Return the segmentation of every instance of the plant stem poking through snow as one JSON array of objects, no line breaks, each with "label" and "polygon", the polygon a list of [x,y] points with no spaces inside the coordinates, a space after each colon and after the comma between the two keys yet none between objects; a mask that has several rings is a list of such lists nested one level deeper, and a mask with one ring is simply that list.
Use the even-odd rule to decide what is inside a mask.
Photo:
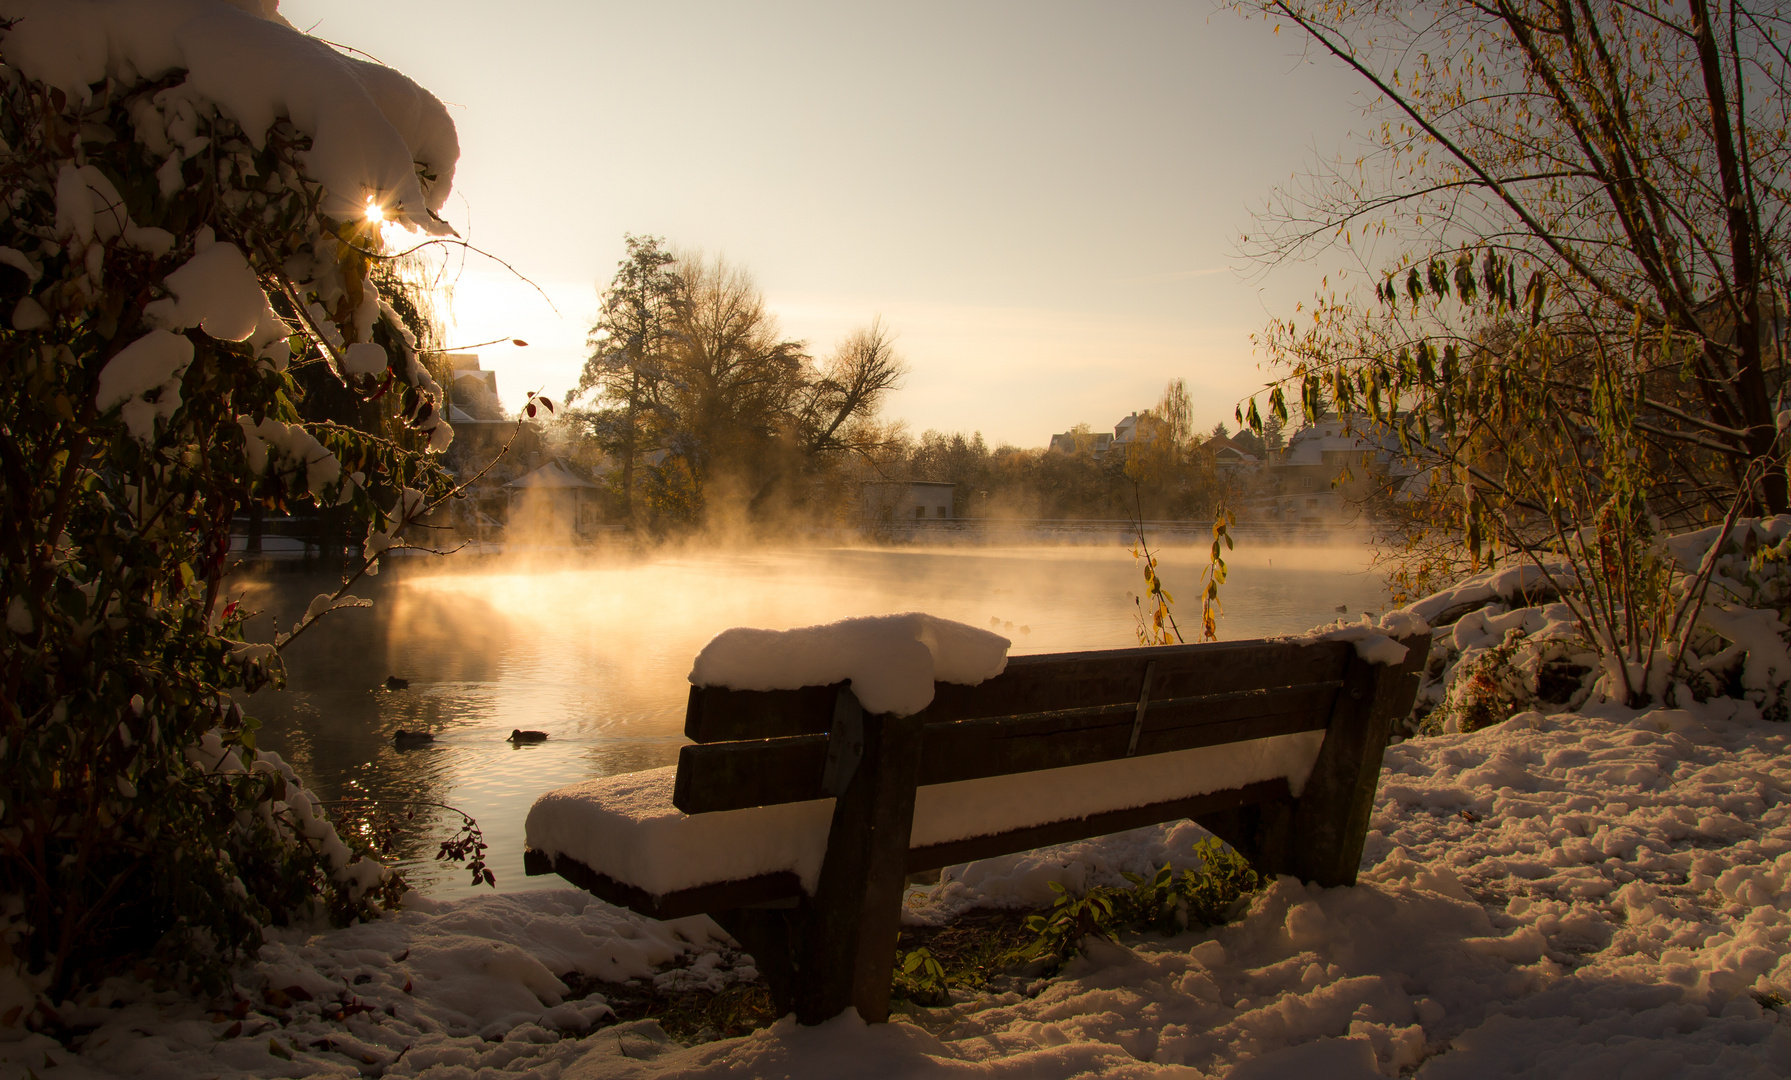
[{"label": "plant stem poking through snow", "polygon": [[[1184,644],[1173,614],[1174,597],[1164,589],[1157,573],[1158,559],[1149,547],[1144,528],[1137,480],[1133,480],[1134,508],[1133,528],[1138,539],[1131,552],[1136,563],[1141,569],[1145,584],[1145,594],[1132,596],[1135,608],[1136,636],[1142,645]],[[1216,638],[1210,614],[1207,620],[1207,640]],[[1220,562],[1221,579],[1224,565]]]}]

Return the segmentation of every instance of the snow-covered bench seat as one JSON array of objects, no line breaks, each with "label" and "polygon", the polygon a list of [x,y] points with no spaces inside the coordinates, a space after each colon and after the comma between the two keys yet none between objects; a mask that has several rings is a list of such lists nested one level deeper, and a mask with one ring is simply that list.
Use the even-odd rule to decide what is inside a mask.
[{"label": "snow-covered bench seat", "polygon": [[659,919],[709,912],[752,953],[781,1003],[812,1024],[854,1005],[867,1021],[886,1017],[904,879],[911,873],[1182,818],[1195,819],[1245,854],[1261,870],[1331,885],[1354,883],[1391,721],[1411,708],[1429,635],[1414,635],[1397,664],[1374,663],[1348,641],[1261,641],[1015,657],[1000,674],[973,686],[937,681],[930,706],[911,716],[864,711],[850,683],[764,691],[692,686],[679,764],[669,768],[590,780],[543,795],[527,819],[529,874],[555,873],[605,899]]}]

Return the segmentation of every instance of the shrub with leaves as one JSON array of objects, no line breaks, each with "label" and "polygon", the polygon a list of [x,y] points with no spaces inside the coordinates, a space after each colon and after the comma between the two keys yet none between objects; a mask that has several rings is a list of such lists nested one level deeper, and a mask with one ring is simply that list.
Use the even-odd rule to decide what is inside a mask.
[{"label": "shrub with leaves", "polygon": [[952,981],[943,966],[927,947],[923,946],[910,950],[898,951],[892,985],[892,997],[928,1007],[936,1007],[949,1004]]},{"label": "shrub with leaves", "polygon": [[1211,836],[1195,846],[1202,866],[1177,873],[1168,863],[1149,878],[1127,872],[1132,888],[1095,887],[1078,896],[1059,883],[1050,883],[1057,897],[1050,911],[1027,918],[1026,927],[1039,936],[1033,956],[1053,958],[1058,965],[1080,952],[1089,937],[1111,940],[1121,931],[1173,934],[1219,924],[1235,916],[1240,902],[1263,888],[1265,883],[1242,855]]},{"label": "shrub with leaves", "polygon": [[[1626,684],[1659,701],[1682,706],[1724,697],[1750,703],[1768,720],[1791,719],[1791,645],[1786,640],[1791,612],[1791,517],[1733,520],[1695,532],[1656,537],[1649,558],[1661,579],[1654,618],[1668,611],[1679,625],[1670,636],[1621,670],[1588,632],[1577,608],[1560,590],[1585,593],[1584,577],[1571,561],[1559,560],[1546,569],[1522,564],[1474,576],[1409,606],[1434,627],[1431,653],[1405,733],[1472,732],[1527,709],[1574,710],[1594,701],[1625,701]],[[1618,605],[1608,625],[1620,625],[1627,609]]]},{"label": "shrub with leaves", "polygon": [[[0,189],[7,211],[0,233],[0,610],[0,932],[26,986],[57,997],[147,954],[167,977],[217,978],[220,960],[257,944],[262,926],[321,913],[352,919],[402,888],[381,864],[351,852],[288,765],[255,748],[255,725],[226,695],[279,680],[278,646],[334,609],[360,604],[343,590],[323,595],[270,645],[247,645],[227,577],[231,520],[246,509],[339,508],[357,521],[370,560],[448,489],[425,449],[443,449],[452,435],[438,414],[442,395],[373,274],[391,226],[445,235],[438,218],[458,149],[441,103],[396,73],[345,56],[283,23],[218,0],[9,0],[0,11]],[[303,420],[298,366],[319,365],[362,399],[381,401],[387,432]]]}]

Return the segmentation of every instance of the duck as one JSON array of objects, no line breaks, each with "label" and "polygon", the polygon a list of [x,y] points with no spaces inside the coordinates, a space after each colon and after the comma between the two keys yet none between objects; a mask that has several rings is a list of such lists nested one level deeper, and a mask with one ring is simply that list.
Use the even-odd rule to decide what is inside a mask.
[{"label": "duck", "polygon": [[514,729],[506,741],[518,744],[542,742],[548,739],[548,734],[541,731]]},{"label": "duck", "polygon": [[387,678],[383,685],[385,690],[392,691],[403,690],[408,689],[410,684],[408,679],[392,675]]},{"label": "duck", "polygon": [[431,744],[435,741],[435,736],[431,733],[423,731],[411,731],[399,728],[394,734],[394,745],[401,747],[413,747]]}]

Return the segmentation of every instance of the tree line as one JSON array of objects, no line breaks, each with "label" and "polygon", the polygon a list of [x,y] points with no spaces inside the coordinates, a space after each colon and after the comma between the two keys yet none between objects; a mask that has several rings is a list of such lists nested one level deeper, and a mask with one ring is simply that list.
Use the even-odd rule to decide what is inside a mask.
[{"label": "tree line", "polygon": [[1182,379],[1170,381],[1157,405],[1138,412],[1137,436],[1130,443],[1101,452],[1092,427],[1084,422],[1072,428],[1070,448],[1024,448],[1004,443],[991,448],[980,433],[926,431],[917,438],[898,436],[878,463],[884,476],[955,484],[952,513],[958,518],[1209,520],[1221,505],[1233,505],[1259,491],[1266,478],[1251,472],[1229,473],[1219,468],[1211,438],[1227,438],[1260,460],[1282,444],[1278,425],[1263,435],[1245,431],[1233,437],[1222,422],[1206,433],[1193,431],[1187,393]]},{"label": "tree line", "polygon": [[[856,521],[864,485],[896,480],[954,483],[954,517],[1150,519],[1209,518],[1220,503],[1246,494],[1247,482],[1218,471],[1208,439],[1229,434],[1223,424],[1204,434],[1193,431],[1188,392],[1180,379],[1170,382],[1155,406],[1141,410],[1135,441],[1106,452],[1087,423],[1076,426],[1070,449],[990,447],[980,432],[909,434],[901,423],[881,416],[881,408],[908,370],[880,317],[846,335],[821,359],[810,354],[807,343],[785,336],[748,272],[721,260],[672,252],[659,237],[626,235],[624,256],[605,290],[588,339],[591,352],[567,400],[558,434],[565,454],[607,482],[615,517],[639,534],[665,534],[728,523],[768,529],[787,524],[832,525]],[[1264,436],[1244,429],[1233,438],[1261,457]],[[1277,424],[1266,437],[1279,446]]]}]

